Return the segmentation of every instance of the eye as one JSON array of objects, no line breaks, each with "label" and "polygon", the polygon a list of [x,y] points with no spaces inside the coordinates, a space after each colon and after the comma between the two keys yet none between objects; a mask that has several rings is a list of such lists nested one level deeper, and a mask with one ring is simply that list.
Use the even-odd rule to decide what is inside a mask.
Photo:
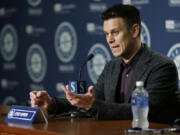
[{"label": "eye", "polygon": [[116,30],[112,32],[112,34],[113,36],[117,36],[118,35],[120,31],[118,30]]}]

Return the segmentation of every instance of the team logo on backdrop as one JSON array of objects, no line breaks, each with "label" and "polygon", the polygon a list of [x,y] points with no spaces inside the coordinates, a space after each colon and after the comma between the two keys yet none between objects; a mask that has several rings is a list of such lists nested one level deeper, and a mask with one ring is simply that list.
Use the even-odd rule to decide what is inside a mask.
[{"label": "team logo on backdrop", "polygon": [[27,1],[29,4],[30,5],[34,7],[39,5],[40,4],[42,0],[27,0]]},{"label": "team logo on backdrop", "polygon": [[100,2],[96,3],[90,3],[89,6],[89,10],[92,12],[102,12],[107,9],[107,7],[106,3],[101,3],[103,2],[99,3]]},{"label": "team logo on backdrop", "polygon": [[0,8],[0,16],[5,16],[6,12],[6,9],[4,8]]},{"label": "team logo on backdrop", "polygon": [[180,0],[169,0],[168,3],[170,7],[180,7]]},{"label": "team logo on backdrop", "polygon": [[54,6],[54,11],[57,13],[59,13],[63,11],[63,5],[60,3],[55,3]]},{"label": "team logo on backdrop", "polygon": [[86,25],[86,29],[88,33],[93,34],[104,34],[103,30],[103,26],[93,22],[88,22]]},{"label": "team logo on backdrop", "polygon": [[18,48],[18,44],[17,33],[15,29],[11,24],[8,24],[4,26],[1,33],[0,40],[0,45],[1,53],[4,59],[4,60],[9,61],[13,60],[15,58]]},{"label": "team logo on backdrop", "polygon": [[62,88],[61,88],[64,84],[61,82],[57,82],[56,85],[56,91],[59,92],[63,92]]},{"label": "team logo on backdrop", "polygon": [[150,2],[150,0],[122,0],[123,5],[124,4],[135,5],[140,5],[149,4]]},{"label": "team logo on backdrop", "polygon": [[3,78],[2,80],[1,78],[1,88],[6,89],[4,88],[8,88],[8,80]]},{"label": "team logo on backdrop", "polygon": [[73,58],[76,52],[77,46],[77,37],[74,27],[68,22],[64,22],[60,24],[57,29],[55,35],[55,51],[57,56],[62,62],[66,62],[66,63],[71,61]]},{"label": "team logo on backdrop", "polygon": [[180,87],[180,43],[176,43],[178,44],[173,45],[170,49],[168,53],[168,57],[169,57],[174,61],[178,71],[179,85]]},{"label": "team logo on backdrop", "polygon": [[33,25],[28,25],[25,27],[25,31],[28,35],[35,36],[39,36],[47,31],[46,30],[46,29],[42,27],[38,27]]},{"label": "team logo on backdrop", "polygon": [[76,5],[72,3],[68,4],[56,3],[54,5],[54,12],[57,13],[70,13],[71,11],[72,10],[76,8]]},{"label": "team logo on backdrop", "polygon": [[131,0],[123,0],[122,3],[125,4],[131,4]]},{"label": "team logo on backdrop", "polygon": [[97,83],[96,82],[99,76],[102,72],[106,63],[111,60],[111,56],[110,56],[109,52],[103,44],[98,43],[94,45],[92,45],[94,46],[90,49],[89,54],[93,53],[94,54],[94,58],[90,61],[87,63],[87,67],[89,76],[93,83]]},{"label": "team logo on backdrop", "polygon": [[165,27],[168,33],[169,32],[180,32],[180,21],[178,20],[165,20]]},{"label": "team logo on backdrop", "polygon": [[45,53],[42,47],[38,44],[33,44],[28,50],[26,60],[26,64],[28,73],[31,79],[35,82],[39,82],[43,80],[46,73],[47,67],[47,61]]},{"label": "team logo on backdrop", "polygon": [[16,99],[14,97],[10,96],[6,97],[3,101],[3,105],[11,105],[16,103]]},{"label": "team logo on backdrop", "polygon": [[[15,12],[16,12],[16,8],[10,7],[12,8],[8,7],[1,7],[0,10],[0,18],[1,16],[6,17],[12,17]],[[2,2],[2,1],[1,0],[1,2]]]},{"label": "team logo on backdrop", "polygon": [[0,87],[4,90],[12,90],[19,85],[19,82],[16,80],[9,80],[5,78],[1,78],[0,83]]},{"label": "team logo on backdrop", "polygon": [[146,44],[146,46],[147,44],[149,48],[151,46],[151,42],[150,33],[147,27],[144,22],[141,22],[141,42]]}]

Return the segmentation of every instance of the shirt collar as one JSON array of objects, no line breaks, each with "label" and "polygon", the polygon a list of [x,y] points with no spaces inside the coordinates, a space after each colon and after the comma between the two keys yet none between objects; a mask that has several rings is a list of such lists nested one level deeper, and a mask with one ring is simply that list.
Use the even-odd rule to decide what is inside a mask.
[{"label": "shirt collar", "polygon": [[144,43],[143,45],[142,43],[140,48],[133,58],[127,63],[124,62],[122,58],[121,57],[122,65],[123,67],[127,67],[132,65],[136,63],[138,60],[138,59],[140,56],[143,50],[144,46]]}]

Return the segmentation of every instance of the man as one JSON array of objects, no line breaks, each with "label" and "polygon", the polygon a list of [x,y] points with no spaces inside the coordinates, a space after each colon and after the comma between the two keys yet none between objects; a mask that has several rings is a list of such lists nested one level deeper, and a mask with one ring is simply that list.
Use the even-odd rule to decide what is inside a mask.
[{"label": "man", "polygon": [[62,88],[66,95],[66,99],[57,99],[50,97],[46,91],[34,91],[30,92],[31,104],[34,107],[39,107],[52,113],[61,113],[71,111],[77,107],[86,109],[94,118],[99,119],[119,119],[130,120],[132,119],[131,102],[131,94],[135,87],[135,83],[140,80],[144,82],[144,88],[148,91],[149,95],[149,104],[150,106],[148,120],[155,122],[171,122],[177,117],[178,113],[176,110],[177,102],[175,97],[175,93],[178,89],[178,77],[176,68],[174,63],[167,57],[155,52],[151,50],[145,45],[141,43],[140,38],[141,21],[139,11],[135,7],[128,5],[117,4],[103,12],[101,16],[104,22],[104,32],[106,36],[106,39],[113,54],[116,57],[110,61],[105,67],[97,82],[94,87],[90,86],[86,94],[76,94],[72,93],[68,90],[68,86]]}]

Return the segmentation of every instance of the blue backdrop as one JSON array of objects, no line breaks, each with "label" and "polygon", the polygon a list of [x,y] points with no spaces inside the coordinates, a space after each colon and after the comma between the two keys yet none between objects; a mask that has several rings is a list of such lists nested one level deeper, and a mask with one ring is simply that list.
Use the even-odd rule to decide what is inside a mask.
[{"label": "blue backdrop", "polygon": [[87,81],[88,85],[94,84],[102,71],[105,64],[113,57],[105,40],[105,37],[103,33],[103,23],[99,16],[100,13],[109,7],[117,3],[130,4],[135,6],[140,10],[142,21],[142,26],[141,38],[142,42],[146,43],[150,48],[168,56],[175,61],[178,71],[180,71],[180,0],[0,0],[0,82],[0,104],[6,104],[21,103],[29,101],[29,92],[34,89],[36,90],[43,89],[47,90],[52,96],[63,96],[63,93],[60,87],[63,84],[67,84],[69,80],[77,80],[80,66],[86,58],[89,53],[95,54],[95,57],[83,68],[82,79]]}]

